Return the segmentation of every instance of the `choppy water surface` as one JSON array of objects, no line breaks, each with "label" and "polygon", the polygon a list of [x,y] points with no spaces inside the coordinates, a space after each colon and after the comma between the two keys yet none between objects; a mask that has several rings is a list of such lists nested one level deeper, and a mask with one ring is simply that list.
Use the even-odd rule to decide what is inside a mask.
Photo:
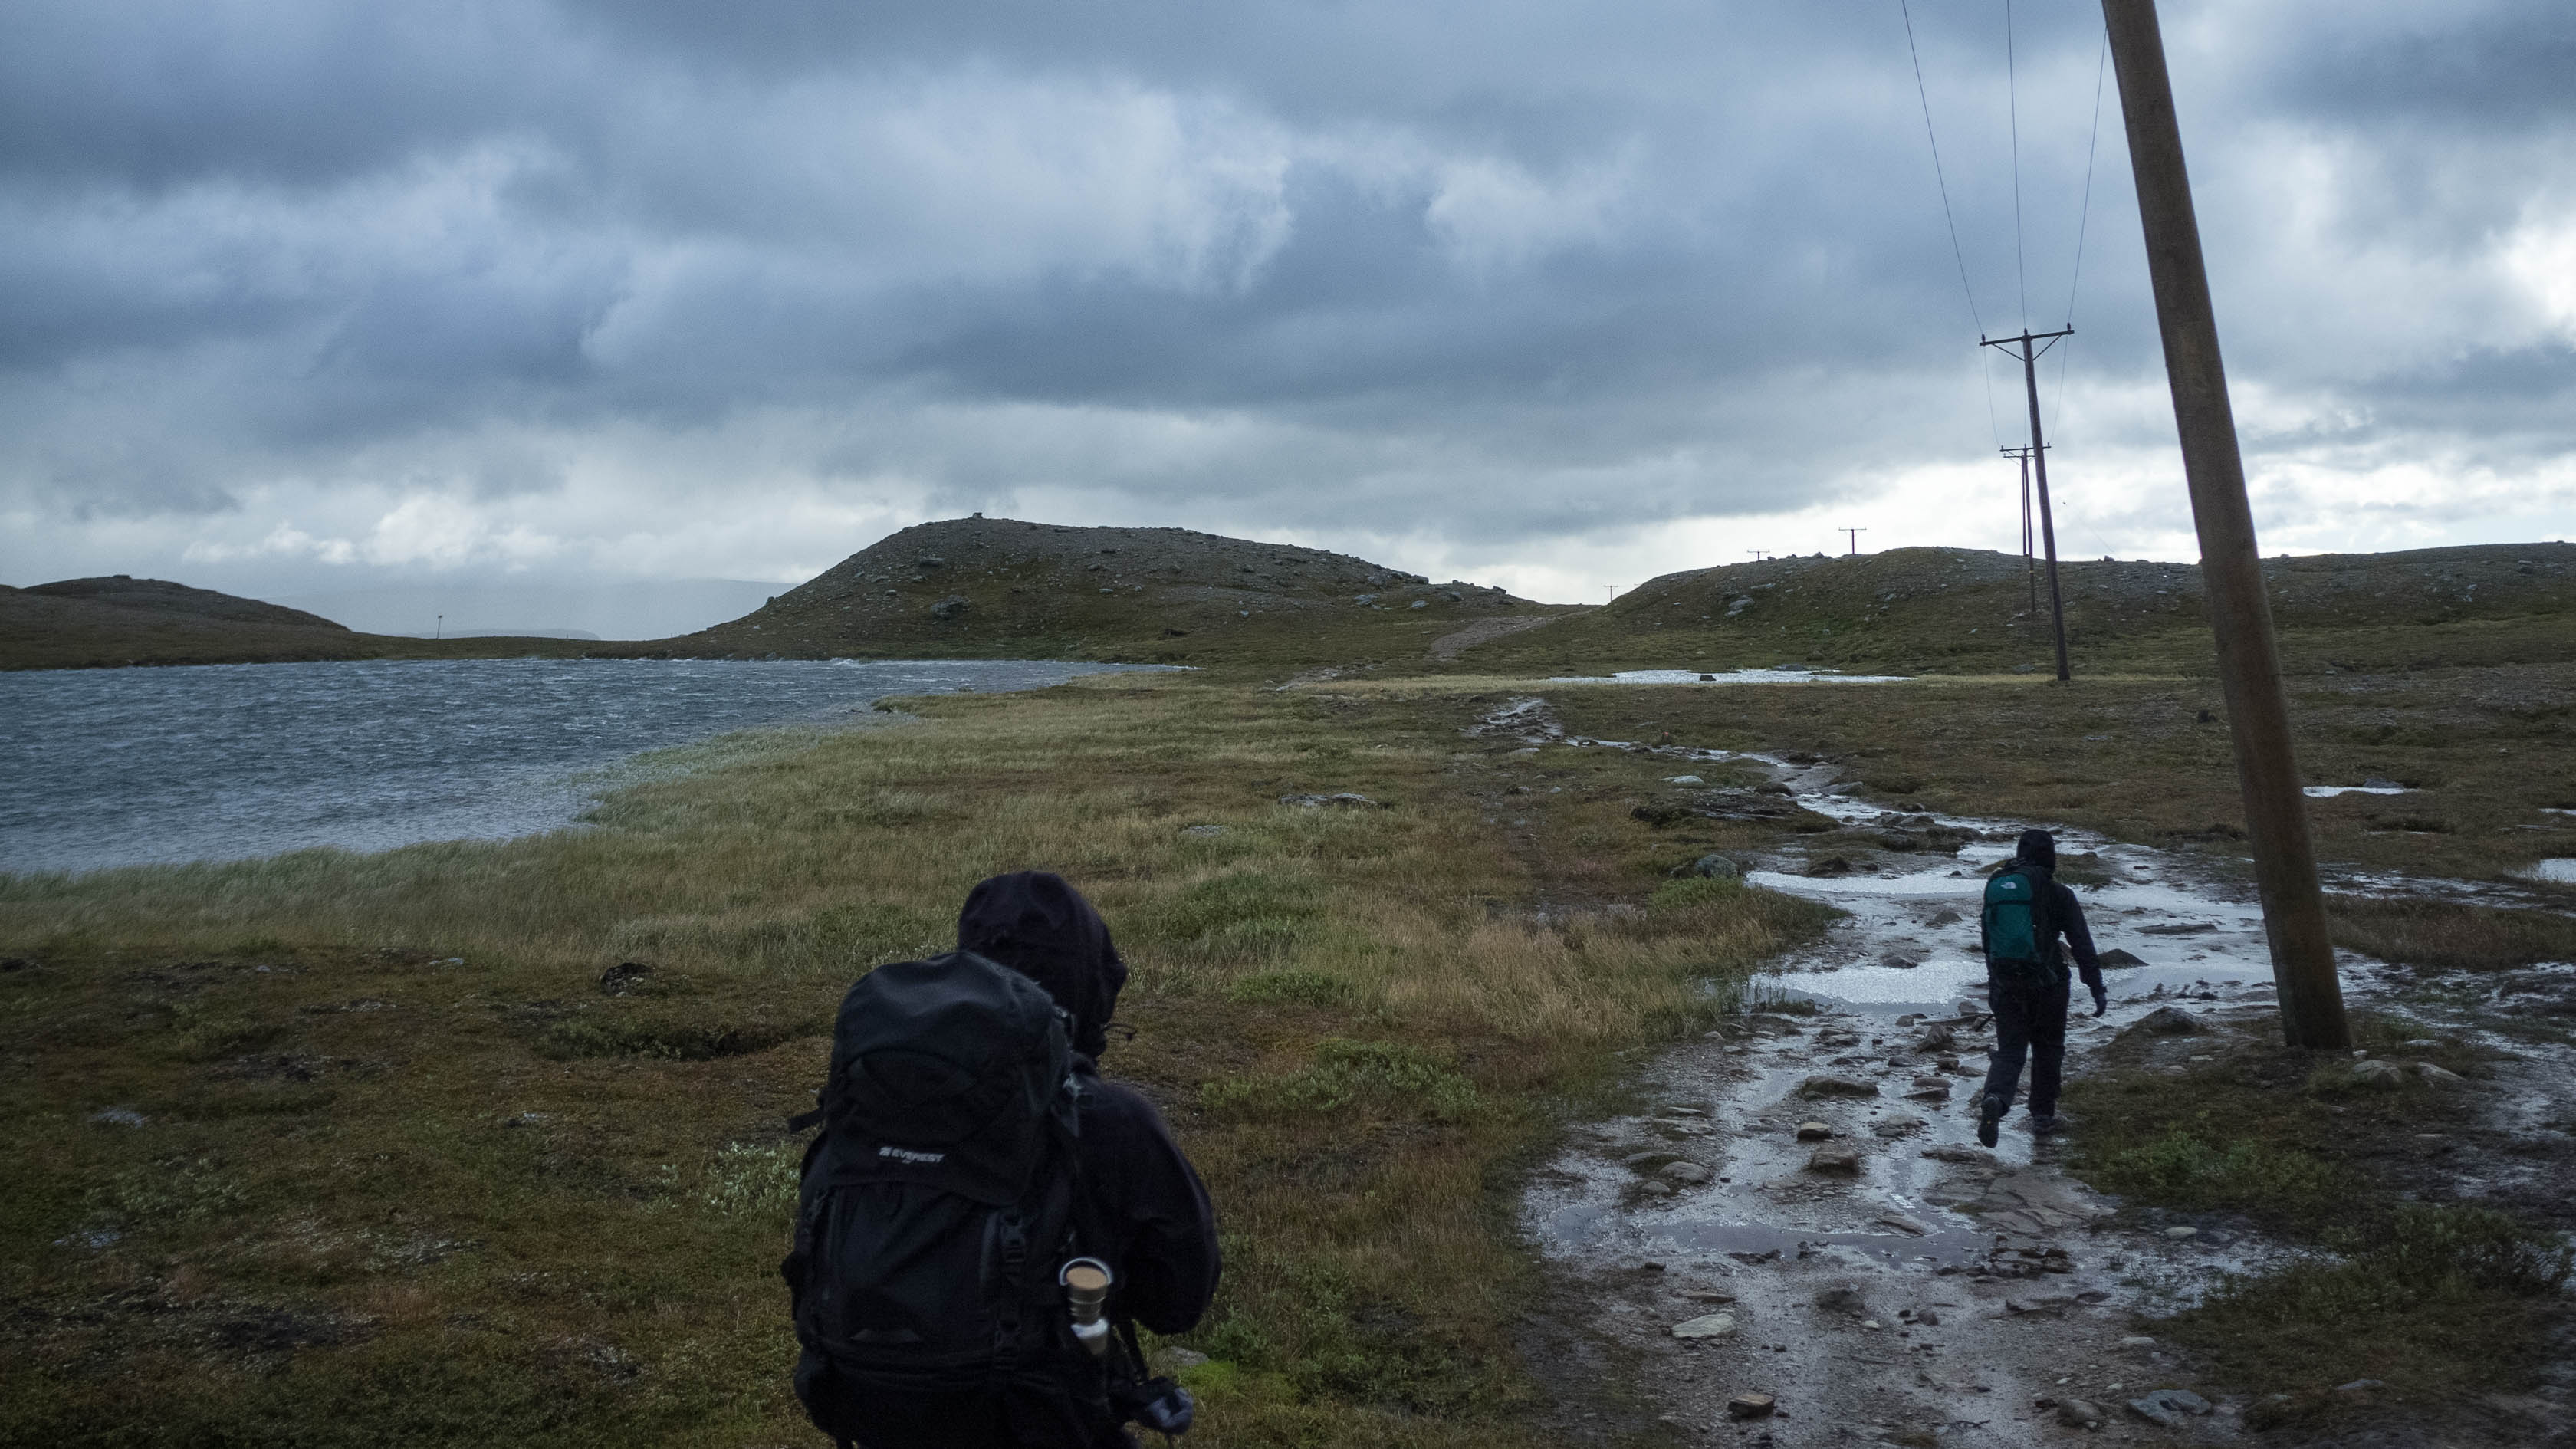
[{"label": "choppy water surface", "polygon": [[642,751],[689,743],[734,730],[842,717],[885,695],[1028,689],[1131,666],[1019,661],[594,661],[530,659],[326,663],[3,673],[0,689],[0,871],[83,870],[128,864],[247,858],[324,845],[369,851],[429,840],[511,837],[569,824],[592,798],[580,776]]}]

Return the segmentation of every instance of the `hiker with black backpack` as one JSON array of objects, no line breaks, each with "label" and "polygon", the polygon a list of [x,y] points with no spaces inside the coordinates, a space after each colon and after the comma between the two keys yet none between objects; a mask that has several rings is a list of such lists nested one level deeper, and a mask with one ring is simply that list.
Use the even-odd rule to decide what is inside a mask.
[{"label": "hiker with black backpack", "polygon": [[2070,993],[2069,973],[2058,943],[2061,936],[2092,996],[2097,1018],[2107,1010],[2107,997],[2095,948],[2081,908],[2071,888],[2055,881],[2056,845],[2049,831],[2033,828],[2021,834],[2015,856],[1989,877],[1981,913],[1981,945],[1988,965],[1990,1002],[1997,1039],[1981,1101],[1978,1140],[1988,1148],[1997,1145],[2000,1121],[2010,1111],[2027,1053],[2031,1070],[2029,1107],[2031,1132],[2042,1137],[2055,1131]]},{"label": "hiker with black backpack", "polygon": [[850,988],[837,1017],[832,1059],[817,1111],[797,1120],[825,1128],[806,1153],[793,1249],[784,1264],[801,1348],[793,1386],[815,1425],[843,1446],[894,1449],[1132,1449],[1129,1421],[1172,1434],[1187,1430],[1193,1408],[1187,1391],[1151,1375],[1134,1331],[1185,1332],[1207,1311],[1220,1269],[1213,1214],[1203,1185],[1150,1103],[1132,1089],[1101,1079],[1096,1065],[1126,969],[1098,912],[1058,875],[1026,872],[989,878],[971,892],[959,920],[957,952],[877,968]]}]

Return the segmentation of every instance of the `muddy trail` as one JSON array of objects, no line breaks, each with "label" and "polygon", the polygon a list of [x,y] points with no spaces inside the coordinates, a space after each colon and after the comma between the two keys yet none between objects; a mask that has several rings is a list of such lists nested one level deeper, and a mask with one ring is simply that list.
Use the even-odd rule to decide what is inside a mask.
[{"label": "muddy trail", "polygon": [[[1671,1050],[1640,1070],[1641,1113],[1578,1127],[1524,1191],[1522,1226],[1556,1271],[1563,1301],[1528,1345],[1555,1380],[1564,1435],[1588,1443],[1648,1437],[1760,1446],[2060,1444],[2094,1437],[2145,1445],[2251,1441],[2246,1398],[2209,1390],[2188,1355],[2140,1330],[2141,1318],[2189,1307],[2228,1272],[2260,1271],[2292,1253],[2236,1220],[2120,1210],[2065,1171],[2063,1137],[2034,1136],[2018,1103],[1995,1150],[1975,1143],[1977,1100],[1992,1043],[1975,922],[1986,869],[2008,857],[2023,823],[1885,811],[1841,793],[1834,768],[1762,756],[1566,737],[1542,699],[1518,699],[1485,720],[1485,737],[1649,753],[1685,777],[1692,762],[1758,764],[1803,807],[1845,823],[1910,834],[1909,850],[1857,873],[1793,845],[1745,869],[1749,883],[1832,904],[1848,917],[1751,985],[1740,1025]],[[2271,1031],[2275,995],[2260,914],[2248,887],[2172,853],[2059,830],[2061,861],[2081,862],[2079,893],[2105,963],[2110,1009],[2096,1020],[2079,985],[2068,1034],[2067,1079],[2125,1032],[2147,1037],[2149,1069],[2179,1075],[2208,1051],[2213,1027]],[[2499,1131],[2569,1118],[2570,1054],[2524,1046],[2499,1074]],[[2510,1429],[2437,1442],[2537,1443],[2565,1432],[2561,1399],[2525,1403]],[[2340,963],[2348,1000],[2366,1002],[2398,985],[2382,964],[2345,953]],[[2474,1030],[2473,1008],[2449,1023]]]}]

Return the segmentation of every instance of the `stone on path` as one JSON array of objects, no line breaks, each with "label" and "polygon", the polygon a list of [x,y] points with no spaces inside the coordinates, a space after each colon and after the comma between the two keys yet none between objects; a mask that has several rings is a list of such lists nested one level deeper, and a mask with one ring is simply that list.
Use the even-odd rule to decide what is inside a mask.
[{"label": "stone on path", "polygon": [[2135,1416],[2167,1429],[2182,1427],[2187,1416],[2206,1416],[2213,1412],[2213,1407],[2205,1398],[2186,1390],[2168,1388],[2155,1390],[2141,1397],[2127,1401],[2126,1408]]},{"label": "stone on path", "polygon": [[2428,1084],[2445,1086],[2459,1083],[2464,1080],[2460,1075],[2429,1061],[2415,1063],[2413,1069],[2417,1076]]},{"label": "stone on path", "polygon": [[1926,1159],[1959,1165],[1995,1166],[1998,1160],[1991,1154],[1976,1148],[1954,1144],[1941,1144],[1921,1150],[1920,1156]]},{"label": "stone on path", "polygon": [[1737,1330],[1737,1323],[1733,1316],[1725,1313],[1713,1313],[1695,1317],[1674,1325],[1670,1330],[1671,1336],[1684,1340],[1715,1340],[1733,1336]]},{"label": "stone on path", "polygon": [[1730,1419],[1741,1421],[1766,1417],[1772,1414],[1776,1407],[1776,1398],[1767,1394],[1746,1392],[1735,1395],[1728,1400],[1725,1411]]},{"label": "stone on path", "polygon": [[2026,1171],[2001,1174],[1988,1184],[1979,1198],[1962,1205],[1963,1210],[1983,1216],[1993,1229],[2034,1238],[2049,1237],[2070,1228],[2086,1225],[2113,1212],[2110,1206],[2091,1196],[2079,1183],[2044,1172]]},{"label": "stone on path", "polygon": [[2407,1074],[2396,1064],[2381,1060],[2367,1059],[2353,1063],[2350,1076],[2357,1085],[2383,1089],[2392,1089],[2402,1086]]},{"label": "stone on path", "polygon": [[1829,1075],[1817,1075],[1806,1078],[1797,1089],[1797,1095],[1808,1100],[1830,1097],[1874,1097],[1880,1094],[1875,1084],[1849,1078]]},{"label": "stone on path", "polygon": [[1873,1123],[1871,1129],[1873,1134],[1883,1139],[1894,1139],[1928,1126],[1924,1118],[1908,1113],[1899,1113]]},{"label": "stone on path", "polygon": [[1931,1054],[1948,1051],[1955,1045],[1956,1033],[1953,1027],[1946,1025],[1935,1025],[1928,1028],[1915,1044],[1916,1051]]},{"label": "stone on path", "polygon": [[2150,1013],[2137,1024],[2139,1029],[2149,1034],[2166,1035],[2195,1034],[2202,1030],[2200,1022],[2190,1014],[2172,1006],[2164,1006]]},{"label": "stone on path", "polygon": [[1923,1224],[1897,1213],[1890,1212],[1879,1216],[1875,1221],[1879,1224],[1890,1227],[1908,1235],[1920,1237],[1928,1235],[1930,1229]]},{"label": "stone on path", "polygon": [[2143,966],[2147,964],[2144,959],[2124,949],[2113,948],[2099,953],[2097,960],[2100,967],[2108,969],[2117,969]]},{"label": "stone on path", "polygon": [[1828,1124],[1818,1121],[1807,1121],[1799,1124],[1794,1132],[1798,1141],[1820,1141],[1830,1139],[1836,1135],[1834,1131]]},{"label": "stone on path", "polygon": [[1633,1154],[1623,1159],[1623,1165],[1642,1173],[1656,1172],[1669,1163],[1681,1160],[1679,1154],[1667,1151],[1647,1151]]},{"label": "stone on path", "polygon": [[1952,1095],[1953,1085],[1945,1076],[1925,1075],[1914,1077],[1905,1095],[1912,1099],[1945,1101]]},{"label": "stone on path", "polygon": [[1711,1181],[1714,1175],[1710,1168],[1698,1163],[1685,1160],[1672,1162],[1660,1169],[1659,1176],[1674,1183],[1686,1185],[1700,1185]]},{"label": "stone on path", "polygon": [[2094,1428],[2104,1422],[2106,1415],[2102,1409],[2088,1401],[2070,1398],[2060,1400],[2055,1408],[2058,1422],[2069,1427]]},{"label": "stone on path", "polygon": [[1817,1148],[1808,1161],[1807,1169],[1813,1172],[1842,1175],[1855,1175],[1860,1171],[1861,1161],[1859,1153],[1851,1147],[1837,1144],[1830,1144]]}]

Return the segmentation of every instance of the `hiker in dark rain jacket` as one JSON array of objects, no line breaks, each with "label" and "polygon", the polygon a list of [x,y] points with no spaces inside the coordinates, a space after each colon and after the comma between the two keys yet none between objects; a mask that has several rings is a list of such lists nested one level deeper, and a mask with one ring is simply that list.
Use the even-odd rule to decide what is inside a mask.
[{"label": "hiker in dark rain jacket", "polygon": [[[1215,1223],[1207,1190],[1152,1105],[1132,1088],[1102,1079],[1096,1066],[1127,970],[1102,919],[1077,890],[1052,873],[1024,872],[988,878],[971,892],[958,919],[958,949],[1030,979],[1064,1011],[1076,1086],[1075,1217],[1089,1231],[1080,1252],[1105,1263],[1113,1278],[1107,1314],[1157,1333],[1182,1333],[1197,1324],[1211,1303],[1220,1269]],[[820,1428],[858,1449],[1134,1449],[1122,1422],[1137,1406],[1084,1404],[1083,1397],[1001,1383],[983,1392],[917,1391],[853,1383],[809,1344],[797,1372],[797,1393]],[[805,1270],[791,1260],[790,1283]]]},{"label": "hiker in dark rain jacket", "polygon": [[[1989,999],[1997,1038],[1981,1102],[1978,1139],[1989,1148],[1998,1142],[2000,1121],[2010,1112],[2027,1055],[2031,1079],[2028,1103],[2031,1131],[2040,1136],[2055,1131],[2071,987],[2065,957],[2069,953],[2093,998],[2096,1017],[2108,1008],[2095,945],[2073,890],[2055,881],[2055,840],[2046,830],[2030,829],[2020,837],[2015,858],[1995,873],[1980,920],[1982,946],[1989,969]],[[2020,921],[2011,916],[2012,883],[2004,878],[2018,874],[2027,882],[2029,899]]]}]

